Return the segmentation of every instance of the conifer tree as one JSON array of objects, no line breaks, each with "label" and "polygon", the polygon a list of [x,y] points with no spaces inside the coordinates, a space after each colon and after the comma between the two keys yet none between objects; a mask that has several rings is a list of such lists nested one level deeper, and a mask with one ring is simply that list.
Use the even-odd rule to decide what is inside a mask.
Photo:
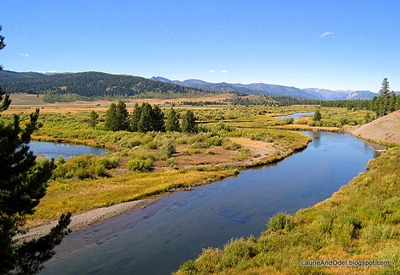
[{"label": "conifer tree", "polygon": [[168,112],[166,117],[165,126],[165,130],[168,131],[174,131],[179,132],[180,130],[178,114],[176,112],[172,107]]},{"label": "conifer tree", "polygon": [[[47,182],[51,175],[54,165],[53,160],[44,160],[36,163],[36,158],[29,149],[29,143],[31,139],[31,134],[40,126],[38,122],[39,110],[37,109],[30,117],[29,121],[24,128],[20,128],[20,119],[18,115],[14,115],[12,123],[7,124],[0,118],[0,233],[0,274],[31,274],[36,273],[43,268],[43,263],[51,258],[54,254],[54,247],[60,243],[62,239],[67,233],[67,227],[70,222],[70,214],[62,215],[57,226],[52,229],[50,233],[37,239],[22,243],[18,243],[13,239],[21,231],[21,227],[25,224],[26,216],[34,213],[34,208],[39,204],[40,200],[45,194],[47,186]],[[6,110],[11,102],[8,96],[3,97],[4,93],[0,88],[0,111]],[[4,48],[4,37],[0,36],[0,49]]]},{"label": "conifer tree", "polygon": [[93,111],[91,113],[90,111],[89,120],[89,125],[94,129],[95,129],[98,122],[98,120],[99,116],[97,112]]},{"label": "conifer tree", "polygon": [[116,107],[116,121],[117,125],[116,127],[117,131],[122,130],[128,130],[129,128],[129,114],[126,108],[126,104],[122,101],[119,101]]},{"label": "conifer tree", "polygon": [[197,133],[197,129],[196,118],[194,114],[191,110],[189,110],[183,115],[182,120],[182,132],[189,133]]},{"label": "conifer tree", "polygon": [[151,130],[160,132],[164,132],[165,131],[164,124],[164,115],[161,109],[156,105],[152,108],[151,119]]},{"label": "conifer tree", "polygon": [[152,130],[151,124],[152,118],[152,109],[151,105],[147,103],[143,103],[141,107],[141,115],[138,124],[138,131],[144,133],[148,132]]},{"label": "conifer tree", "polygon": [[117,107],[115,103],[112,103],[106,113],[105,121],[105,125],[107,129],[112,131],[116,131],[118,130],[117,115]]},{"label": "conifer tree", "polygon": [[138,125],[140,118],[141,114],[141,110],[142,110],[138,103],[136,103],[134,107],[134,109],[131,115],[130,122],[130,131],[135,132],[139,131],[138,130]]}]

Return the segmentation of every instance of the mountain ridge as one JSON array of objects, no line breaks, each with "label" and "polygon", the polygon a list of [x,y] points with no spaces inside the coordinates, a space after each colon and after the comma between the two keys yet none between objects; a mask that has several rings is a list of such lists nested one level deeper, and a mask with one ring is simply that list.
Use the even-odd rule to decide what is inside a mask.
[{"label": "mountain ridge", "polygon": [[153,96],[160,95],[158,96],[197,95],[201,96],[209,93],[234,92],[248,95],[257,94],[266,95],[274,97],[285,97],[320,100],[347,100],[370,99],[379,94],[368,91],[355,91],[345,90],[334,91],[326,89],[312,88],[301,89],[294,87],[280,85],[261,83],[255,83],[247,84],[219,82],[221,83],[212,83],[197,79],[188,79],[183,81],[173,80],[163,77],[153,77],[150,79],[142,77],[123,74],[111,74],[100,72],[79,72],[57,73],[53,72],[49,73],[45,72],[17,72],[4,70],[0,72],[0,84],[8,93],[16,93],[20,92],[44,94],[76,94],[83,97],[138,96],[151,93]]},{"label": "mountain ridge", "polygon": [[280,85],[261,83],[242,84],[240,83],[228,83],[224,82],[216,83],[212,83],[196,79],[190,79],[182,81],[174,80],[170,80],[164,77],[152,77],[151,79],[175,84],[203,89],[218,91],[236,91],[248,94],[254,94],[259,93],[272,96],[287,96],[306,99],[329,100],[348,100],[367,99],[371,99],[379,94],[368,91],[362,91],[340,90],[335,91],[333,90],[314,88],[308,88],[302,89],[294,87]]},{"label": "mountain ridge", "polygon": [[154,95],[182,96],[203,95],[213,93],[205,90],[157,81],[137,76],[121,75],[117,75],[100,72],[85,72],[63,73],[50,74],[34,72],[17,72],[2,70],[0,73],[0,85],[9,93],[25,93],[61,95],[66,94],[75,94],[81,97],[91,98],[97,97],[135,96],[152,93]]}]

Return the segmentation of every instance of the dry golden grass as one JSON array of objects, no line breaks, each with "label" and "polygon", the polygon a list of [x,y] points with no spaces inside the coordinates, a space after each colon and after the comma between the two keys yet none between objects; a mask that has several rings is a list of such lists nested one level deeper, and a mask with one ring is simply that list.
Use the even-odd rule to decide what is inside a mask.
[{"label": "dry golden grass", "polygon": [[[31,113],[37,108],[41,109],[41,113],[65,113],[72,112],[70,113],[88,112],[93,110],[98,111],[106,111],[112,102],[117,102],[118,100],[74,101],[76,102],[66,102],[48,103],[43,101],[43,97],[41,94],[40,96],[28,94],[11,94],[12,104],[8,110],[4,112],[5,114],[20,113]],[[137,103],[146,102],[153,105],[163,105],[174,102],[178,103],[186,101],[198,102],[202,101],[207,102],[221,101],[227,99],[232,98],[233,94],[216,94],[205,97],[184,98],[170,99],[128,99],[126,103],[127,108],[132,108]]]}]

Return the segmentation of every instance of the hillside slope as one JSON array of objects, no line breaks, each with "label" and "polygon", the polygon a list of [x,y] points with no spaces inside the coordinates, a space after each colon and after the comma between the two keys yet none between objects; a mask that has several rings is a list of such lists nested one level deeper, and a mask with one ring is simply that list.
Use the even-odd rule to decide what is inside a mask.
[{"label": "hillside slope", "polygon": [[31,72],[26,72],[20,73],[9,71],[0,71],[0,86],[9,93],[22,93],[55,95],[66,94],[75,94],[86,98],[97,97],[131,96],[149,93],[154,93],[160,95],[197,96],[209,94],[210,92],[191,87],[186,87],[164,82],[151,80],[141,77],[126,75],[119,75],[97,72],[66,73],[52,74],[43,74]]},{"label": "hillside slope", "polygon": [[362,126],[358,128],[349,130],[353,135],[363,137],[361,138],[387,142],[391,142],[395,143],[400,144],[400,112],[395,112],[388,115],[382,117]]}]

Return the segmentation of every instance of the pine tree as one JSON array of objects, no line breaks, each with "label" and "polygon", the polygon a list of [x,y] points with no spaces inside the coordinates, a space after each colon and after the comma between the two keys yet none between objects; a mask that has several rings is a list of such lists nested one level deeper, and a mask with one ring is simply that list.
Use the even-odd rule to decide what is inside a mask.
[{"label": "pine tree", "polygon": [[147,103],[143,103],[141,107],[141,115],[138,124],[138,131],[144,133],[148,132],[152,130],[151,126],[152,116],[152,109],[151,105]]},{"label": "pine tree", "polygon": [[89,125],[94,129],[95,129],[98,122],[98,120],[99,116],[97,112],[93,111],[91,113],[90,111],[89,120]]},{"label": "pine tree", "polygon": [[174,131],[178,132],[180,131],[179,120],[178,116],[176,112],[172,107],[168,112],[166,117],[165,126],[165,130],[168,131]]},{"label": "pine tree", "polygon": [[196,118],[194,114],[191,110],[189,110],[183,115],[182,120],[182,132],[189,133],[197,133],[197,129]]},{"label": "pine tree", "polygon": [[138,130],[138,125],[140,118],[142,109],[141,108],[138,104],[137,102],[134,107],[134,109],[131,115],[130,122],[130,131],[135,132],[139,131]]},{"label": "pine tree", "polygon": [[117,125],[116,126],[117,131],[122,130],[128,130],[129,128],[129,114],[126,108],[126,104],[122,101],[119,101],[116,107],[116,118],[115,120]]},{"label": "pine tree", "polygon": [[396,95],[394,91],[392,91],[389,96],[389,111],[390,113],[395,111],[396,109],[396,99],[397,99]]},{"label": "pine tree", "polygon": [[378,116],[380,117],[388,114],[389,112],[390,99],[389,82],[387,78],[384,78],[383,82],[382,83],[382,87],[379,92],[380,92],[380,95],[378,99],[379,99],[377,103],[378,103]]},{"label": "pine tree", "polygon": [[107,129],[112,131],[116,131],[118,130],[117,117],[117,107],[115,103],[112,103],[106,113],[105,121],[105,125]]},{"label": "pine tree", "polygon": [[152,110],[151,121],[151,130],[159,132],[163,132],[165,131],[164,124],[164,115],[161,109],[156,105],[155,105]]},{"label": "pine tree", "polygon": [[[31,134],[40,126],[38,122],[39,110],[37,109],[30,117],[24,128],[20,128],[20,119],[18,115],[14,115],[12,123],[7,124],[0,118],[0,233],[0,274],[31,274],[36,273],[43,268],[43,263],[51,258],[54,254],[53,248],[60,243],[62,239],[67,233],[66,229],[70,222],[70,214],[62,215],[57,226],[53,228],[49,234],[29,242],[17,243],[13,238],[20,232],[20,228],[25,224],[26,216],[34,213],[34,208],[39,204],[40,200],[45,194],[47,186],[47,182],[51,175],[54,165],[53,160],[44,160],[36,163],[36,158],[29,149],[29,143],[31,139]],[[1,89],[1,111],[6,110],[11,102],[8,95],[3,98],[4,93]],[[4,37],[0,36],[0,49],[4,48]]]}]

